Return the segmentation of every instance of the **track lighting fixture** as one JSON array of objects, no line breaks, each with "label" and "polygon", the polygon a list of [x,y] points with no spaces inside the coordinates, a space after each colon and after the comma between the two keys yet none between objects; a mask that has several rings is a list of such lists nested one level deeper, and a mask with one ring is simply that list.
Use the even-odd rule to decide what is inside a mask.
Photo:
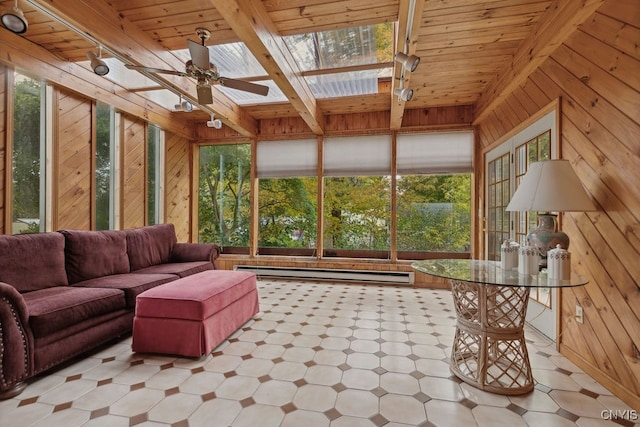
[{"label": "track lighting fixture", "polygon": [[412,99],[413,95],[413,90],[409,88],[399,88],[394,90],[394,94],[397,96],[399,101],[409,101]]},{"label": "track lighting fixture", "polygon": [[180,111],[189,112],[193,111],[193,107],[192,103],[187,100],[182,101],[182,97],[183,96],[179,95],[179,103],[174,106],[177,111]]},{"label": "track lighting fixture", "polygon": [[211,116],[211,120],[206,122],[207,127],[212,127],[217,129],[221,129],[222,127],[222,121],[219,119],[214,119],[214,115],[212,112]]},{"label": "track lighting fixture", "polygon": [[420,58],[414,55],[408,55],[402,52],[398,52],[396,55],[395,60],[403,65],[405,69],[409,69],[412,72],[414,72],[420,62]]},{"label": "track lighting fixture", "polygon": [[101,59],[101,55],[102,49],[100,45],[98,48],[98,56],[92,51],[87,52],[87,56],[90,61],[91,68],[96,75],[103,76],[109,73],[110,70],[108,66],[105,61]]},{"label": "track lighting fixture", "polygon": [[4,27],[16,34],[22,34],[26,32],[28,28],[28,23],[26,19],[22,10],[18,8],[18,2],[19,1],[15,0],[14,7],[3,12],[1,16],[1,20]]}]

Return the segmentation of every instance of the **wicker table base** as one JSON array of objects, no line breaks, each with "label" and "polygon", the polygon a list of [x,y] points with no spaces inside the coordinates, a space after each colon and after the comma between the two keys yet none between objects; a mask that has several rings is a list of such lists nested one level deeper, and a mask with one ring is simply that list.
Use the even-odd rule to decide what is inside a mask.
[{"label": "wicker table base", "polygon": [[524,394],[532,390],[534,383],[524,336],[524,326],[530,289],[523,287],[505,286],[475,283],[451,279],[452,290],[457,317],[457,327],[451,357],[451,371],[462,380],[480,389],[490,392],[508,395]]}]

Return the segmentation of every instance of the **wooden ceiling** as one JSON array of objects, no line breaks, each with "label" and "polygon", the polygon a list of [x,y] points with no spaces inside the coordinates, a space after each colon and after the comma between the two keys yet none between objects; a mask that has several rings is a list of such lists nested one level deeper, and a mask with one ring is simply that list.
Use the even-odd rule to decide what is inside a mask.
[{"label": "wooden ceiling", "polygon": [[[184,48],[187,37],[195,39],[195,27],[206,27],[212,32],[208,45],[243,41],[287,97],[287,103],[239,107],[214,87],[214,104],[209,106],[226,124],[247,135],[254,134],[255,122],[264,118],[300,116],[314,133],[323,134],[323,114],[389,111],[391,128],[399,128],[404,110],[440,106],[473,105],[477,115],[482,115],[512,86],[525,78],[530,66],[543,59],[575,26],[561,0],[414,0],[356,0],[19,0],[19,6],[25,13],[30,26],[24,37],[67,61],[85,61],[87,51],[95,48],[95,44],[60,21],[70,23],[83,33],[134,64],[183,70],[184,64],[169,51]],[[414,89],[413,100],[400,103],[391,91],[399,84],[401,67],[396,64],[392,80],[380,83],[380,94],[361,97],[316,100],[279,36],[383,22],[397,22],[396,50],[402,50],[408,33],[408,51],[422,58],[416,72],[405,74],[405,86]],[[184,93],[195,95],[195,84],[185,77],[162,75],[163,83]],[[0,7],[4,10],[14,5],[12,0],[0,0]],[[541,30],[554,32],[539,43]],[[411,21],[411,8],[416,11]]]}]

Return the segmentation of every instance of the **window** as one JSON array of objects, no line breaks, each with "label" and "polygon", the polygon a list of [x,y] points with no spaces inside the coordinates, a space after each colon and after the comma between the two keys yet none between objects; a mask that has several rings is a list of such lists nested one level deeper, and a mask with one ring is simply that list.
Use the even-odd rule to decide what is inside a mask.
[{"label": "window", "polygon": [[205,243],[215,243],[221,246],[226,253],[233,253],[235,248],[242,248],[237,252],[248,253],[249,249],[249,234],[250,222],[251,146],[247,144],[202,146],[199,150],[199,202],[198,223],[199,241]]},{"label": "window", "polygon": [[[363,256],[389,259],[390,252],[391,164],[391,135],[377,135],[375,136],[326,138],[324,142],[324,234],[324,256],[331,256],[353,256]],[[357,251],[369,251],[366,255]]]},{"label": "window", "polygon": [[315,253],[317,232],[317,139],[303,139],[284,141],[260,141],[257,147],[257,172],[259,180],[258,199],[259,224],[258,237],[259,254],[311,255]]},{"label": "window", "polygon": [[[259,240],[258,244],[260,254],[273,254],[278,252],[266,248],[299,248],[308,250],[298,252],[299,255],[311,255],[315,252],[317,227],[317,177],[297,177],[295,178],[270,178],[260,179],[258,196],[259,204]],[[288,250],[287,254],[295,254]]]},{"label": "window", "polygon": [[[392,188],[391,164],[393,146],[391,135],[372,135],[353,137],[327,137],[322,140],[322,171],[319,175],[318,138],[278,141],[258,141],[255,148],[255,167],[257,179],[257,253],[261,255],[317,256],[318,236],[322,232],[323,256],[390,259],[392,255],[392,239],[396,239],[399,259],[424,259],[429,251],[470,252],[471,163],[474,137],[471,132],[443,132],[398,138],[397,150],[398,170],[396,189]],[[226,253],[249,253],[251,170],[251,146],[247,144],[202,146],[199,152],[199,241],[220,243]],[[392,195],[395,190],[397,195],[398,226],[396,235],[392,235]],[[323,227],[319,230],[319,215],[323,215]],[[320,198],[318,192],[321,186],[324,191]],[[324,206],[320,211],[318,205],[319,199]]]},{"label": "window", "polygon": [[458,174],[454,175],[404,175],[397,178],[397,242],[398,258],[414,259],[420,257],[414,252],[469,252],[471,243],[471,217],[470,213],[471,199],[471,174]]},{"label": "window", "polygon": [[397,229],[396,243],[399,259],[409,259],[424,258],[419,252],[469,252],[471,244],[471,179],[473,148],[473,136],[471,132],[440,132],[420,134],[401,134],[397,136],[397,195],[396,199]]},{"label": "window", "polygon": [[502,242],[510,238],[510,226],[509,213],[505,210],[511,197],[510,186],[510,153],[506,153],[488,163],[488,197],[489,201],[487,210],[488,218],[488,240],[487,247],[489,260],[500,260],[500,249]]},{"label": "window", "polygon": [[354,252],[352,256],[384,258],[389,258],[390,242],[390,217],[391,183],[389,175],[360,175],[356,176],[336,177],[325,177],[324,212],[324,256],[349,256],[346,251],[370,251],[366,255]]},{"label": "window", "polygon": [[155,125],[148,125],[147,153],[147,225],[157,224],[161,222],[164,214],[163,209],[163,183],[164,147],[163,134],[160,128]]},{"label": "window", "polygon": [[12,233],[29,233],[45,231],[46,227],[45,212],[46,205],[45,200],[45,148],[46,144],[45,131],[45,84],[40,81],[15,73],[13,122],[14,128],[13,136],[12,179]]},{"label": "window", "polygon": [[96,191],[95,228],[98,230],[106,230],[113,229],[115,224],[115,157],[116,153],[115,146],[116,137],[115,132],[115,110],[107,104],[98,102],[96,106],[96,174],[95,178],[96,184]]}]

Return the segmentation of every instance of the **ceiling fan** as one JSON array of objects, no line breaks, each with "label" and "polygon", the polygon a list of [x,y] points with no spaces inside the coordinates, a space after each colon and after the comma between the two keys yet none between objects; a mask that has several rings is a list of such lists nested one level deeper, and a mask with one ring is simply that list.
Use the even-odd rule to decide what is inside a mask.
[{"label": "ceiling fan", "polygon": [[204,105],[213,103],[213,99],[211,85],[216,84],[235,89],[266,96],[269,90],[268,86],[260,85],[241,80],[220,76],[216,66],[210,62],[209,51],[204,42],[210,38],[210,31],[203,28],[197,28],[196,33],[201,40],[201,44],[188,39],[188,48],[192,59],[185,63],[185,71],[166,70],[162,69],[126,64],[124,65],[129,69],[152,73],[160,73],[192,77],[197,81],[197,93],[198,103]]}]

